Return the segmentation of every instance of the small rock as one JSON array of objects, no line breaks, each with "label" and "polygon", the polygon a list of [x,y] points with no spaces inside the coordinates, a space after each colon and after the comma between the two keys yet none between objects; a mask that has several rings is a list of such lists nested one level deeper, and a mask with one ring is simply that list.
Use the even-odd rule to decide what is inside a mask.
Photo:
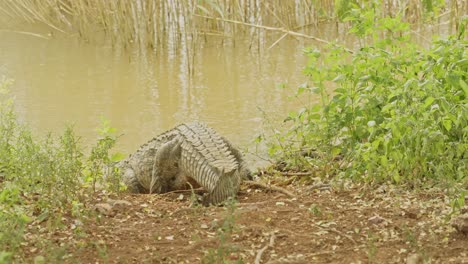
[{"label": "small rock", "polygon": [[384,222],[386,220],[378,215],[376,215],[374,216],[369,218],[368,221],[369,223],[377,225]]},{"label": "small rock", "polygon": [[113,216],[114,214],[113,210],[111,205],[107,203],[100,203],[95,205],[95,209],[100,213],[107,216]]},{"label": "small rock", "polygon": [[208,225],[204,224],[202,224],[201,227],[203,229],[208,229]]},{"label": "small rock", "polygon": [[118,200],[108,199],[107,202],[108,203],[113,206],[132,206],[132,203],[128,201],[124,200]]},{"label": "small rock", "polygon": [[279,206],[283,206],[286,204],[283,202],[276,202],[276,205]]},{"label": "small rock", "polygon": [[421,255],[416,253],[409,255],[406,260],[406,264],[421,264],[423,263],[423,259]]},{"label": "small rock", "polygon": [[[465,205],[460,211],[461,214],[468,214],[468,205]],[[467,199],[467,197],[464,198]],[[468,204],[468,199],[467,202]]]},{"label": "small rock", "polygon": [[466,213],[461,215],[460,215],[453,219],[451,224],[457,231],[462,233],[466,235],[468,235],[468,213]]},{"label": "small rock", "polygon": [[412,219],[418,219],[419,217],[419,210],[415,208],[409,208],[405,210],[402,210],[405,212],[405,216]]},{"label": "small rock", "polygon": [[37,255],[34,259],[34,264],[41,264],[46,263],[45,257],[44,257],[40,255],[38,257]]},{"label": "small rock", "polygon": [[110,198],[107,202],[111,205],[114,212],[115,213],[119,212],[123,212],[127,211],[132,207],[132,203],[128,201],[124,200],[110,200]]}]

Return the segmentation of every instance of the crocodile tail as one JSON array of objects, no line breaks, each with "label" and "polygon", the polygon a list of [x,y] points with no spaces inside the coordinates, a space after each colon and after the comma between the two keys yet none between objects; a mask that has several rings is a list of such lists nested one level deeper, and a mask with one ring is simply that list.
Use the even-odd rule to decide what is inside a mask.
[{"label": "crocodile tail", "polygon": [[214,131],[201,123],[196,122],[182,125],[178,127],[184,139],[182,145],[181,160],[181,164],[185,174],[190,176],[208,191],[213,197],[211,202],[216,203],[220,202],[228,197],[236,194],[238,190],[239,180],[237,179],[238,175],[239,164],[230,149],[230,147],[225,140]]},{"label": "crocodile tail", "polygon": [[251,180],[254,178],[253,177],[252,173],[247,164],[244,160],[240,151],[235,147],[225,138],[221,136],[221,137],[224,141],[228,147],[230,151],[235,158],[239,165],[239,171],[241,180]]},{"label": "crocodile tail", "polygon": [[193,178],[196,182],[202,186],[210,192],[216,187],[220,173],[220,171],[216,168],[211,166],[205,158],[196,151],[194,150],[189,142],[184,142],[181,146],[183,150],[181,153],[181,168],[186,174]]},{"label": "crocodile tail", "polygon": [[221,173],[221,175],[217,180],[215,188],[205,198],[203,202],[205,205],[212,204],[216,205],[221,203],[225,201],[231,197],[236,197],[238,190],[239,192],[240,186],[241,178],[240,174],[238,170],[235,170],[228,173]]}]

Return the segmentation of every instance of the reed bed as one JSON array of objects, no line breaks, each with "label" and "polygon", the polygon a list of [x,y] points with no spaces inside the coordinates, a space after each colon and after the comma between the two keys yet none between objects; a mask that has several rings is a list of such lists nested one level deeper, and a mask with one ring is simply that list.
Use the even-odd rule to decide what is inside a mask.
[{"label": "reed bed", "polygon": [[242,34],[255,35],[262,31],[262,27],[272,29],[276,28],[283,32],[302,32],[325,21],[340,21],[351,8],[372,5],[380,14],[394,16],[400,13],[406,21],[415,22],[447,16],[456,20],[468,13],[468,2],[463,0],[385,0],[375,1],[359,0],[355,1],[343,0],[271,0],[267,1],[255,0],[102,0],[0,0],[0,15],[13,20],[20,20],[32,23],[42,23],[60,32],[79,34],[82,38],[91,39],[101,32],[114,43],[124,45],[135,44],[152,47],[169,44],[175,47],[183,42],[187,45],[191,45],[203,36],[216,36],[228,38]]}]

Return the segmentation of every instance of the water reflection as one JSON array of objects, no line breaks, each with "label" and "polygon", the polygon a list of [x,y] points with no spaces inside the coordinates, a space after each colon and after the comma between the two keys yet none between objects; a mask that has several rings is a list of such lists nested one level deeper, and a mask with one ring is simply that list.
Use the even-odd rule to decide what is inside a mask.
[{"label": "water reflection", "polygon": [[94,129],[99,125],[100,115],[105,117],[124,134],[118,147],[128,154],[149,138],[181,122],[196,120],[205,121],[238,145],[247,146],[257,133],[261,132],[262,122],[260,108],[275,116],[275,120],[280,120],[288,110],[295,108],[296,102],[290,102],[287,98],[290,92],[275,88],[280,83],[287,83],[293,88],[306,80],[301,72],[306,60],[301,51],[304,44],[293,39],[284,40],[269,51],[251,48],[249,41],[221,42],[215,37],[197,43],[196,49],[191,39],[182,39],[176,51],[164,53],[143,49],[128,51],[107,45],[88,44],[73,37],[55,37],[49,40],[8,32],[0,32],[0,74],[16,80],[12,88],[20,118],[26,121],[37,131],[61,131],[66,123],[72,123],[85,142],[96,137]]}]

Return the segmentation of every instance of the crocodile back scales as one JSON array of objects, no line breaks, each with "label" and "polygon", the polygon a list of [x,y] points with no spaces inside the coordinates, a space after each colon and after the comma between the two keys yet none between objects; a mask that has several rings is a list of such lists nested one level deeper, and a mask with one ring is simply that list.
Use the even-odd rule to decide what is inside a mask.
[{"label": "crocodile back scales", "polygon": [[233,154],[229,143],[212,129],[201,123],[193,122],[194,123],[183,124],[177,127],[180,132],[179,136],[182,137],[181,152],[181,162],[180,166],[187,176],[189,175],[209,192],[209,202],[214,203],[218,203],[224,200],[230,196],[235,196],[239,188],[240,182],[239,163]]}]

